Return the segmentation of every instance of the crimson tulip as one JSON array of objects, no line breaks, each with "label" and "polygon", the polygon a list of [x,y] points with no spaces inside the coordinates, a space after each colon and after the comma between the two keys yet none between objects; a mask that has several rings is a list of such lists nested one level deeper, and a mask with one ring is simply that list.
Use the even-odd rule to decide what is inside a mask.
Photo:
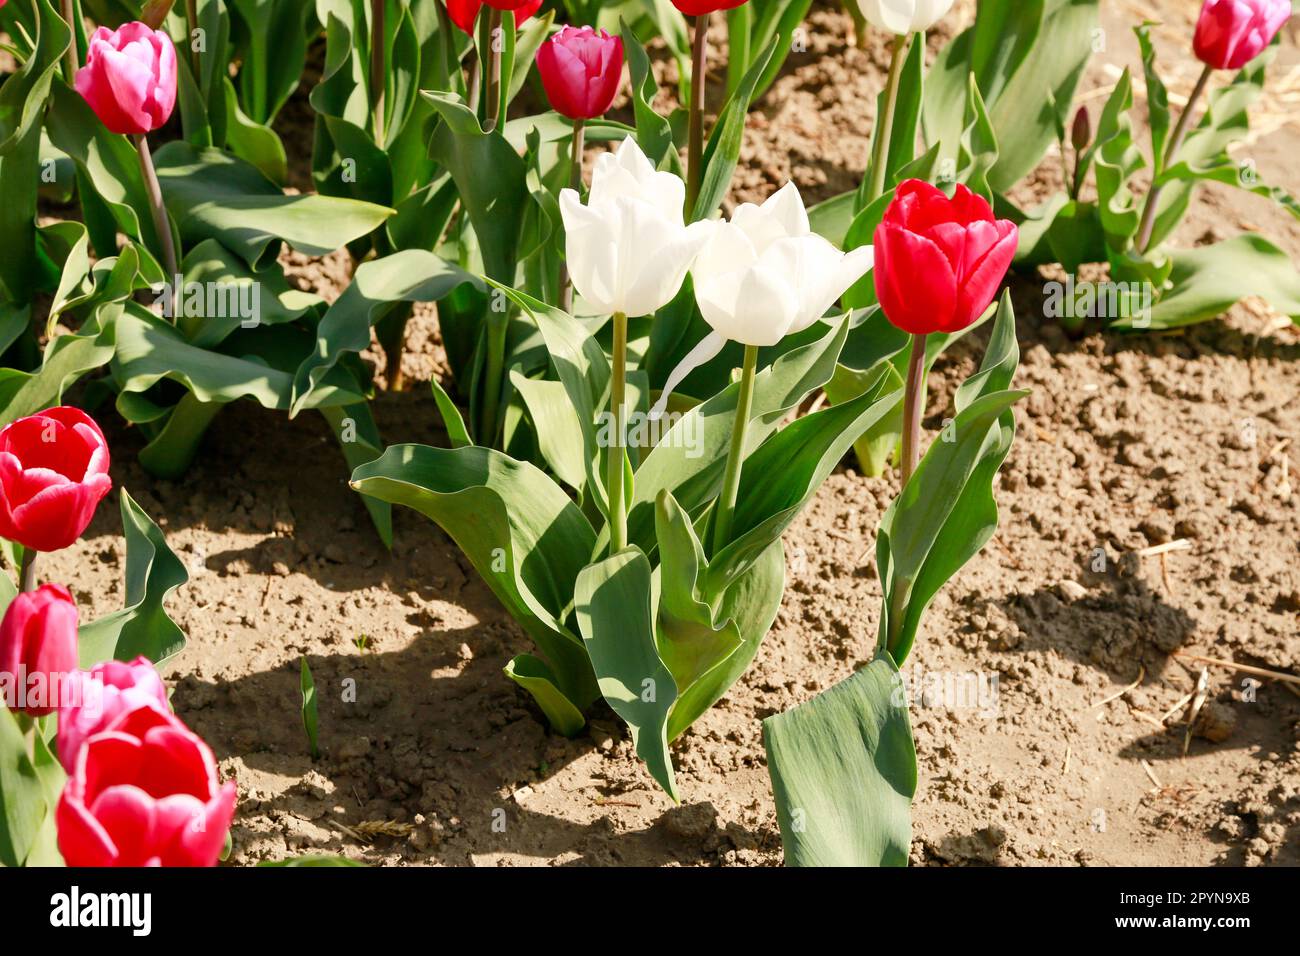
[{"label": "crimson tulip", "polygon": [[137,733],[112,729],[89,738],[79,750],[56,812],[58,844],[67,866],[213,866],[220,856],[234,812],[237,791],[233,782],[220,783],[212,750],[173,715]]},{"label": "crimson tulip", "polygon": [[[472,35],[479,12],[484,4],[482,0],[446,0],[445,5],[454,24],[466,34]],[[504,12],[509,11],[515,14],[516,26],[537,13],[541,6],[543,0],[524,0],[518,3],[511,0],[497,0],[487,4]]]},{"label": "crimson tulip", "polygon": [[68,547],[84,532],[98,504],[111,490],[109,447],[98,425],[87,414],[73,407],[57,407],[14,421],[0,430],[0,535],[34,551],[55,551]]},{"label": "crimson tulip", "polygon": [[734,9],[744,4],[748,0],[672,0],[673,5],[685,16],[695,16],[708,15],[718,11]]},{"label": "crimson tulip", "polygon": [[154,666],[147,658],[139,657],[131,663],[112,660],[97,665],[89,670],[78,670],[69,675],[68,681],[74,684],[58,712],[57,748],[60,761],[69,773],[73,772],[80,749],[87,739],[110,730],[122,731],[139,738],[149,727],[169,722],[171,715],[165,685]]},{"label": "crimson tulip", "polygon": [[996,220],[987,201],[960,184],[951,200],[935,186],[915,179],[902,183],[874,235],[876,292],[887,319],[898,328],[914,335],[957,332],[970,326],[990,305],[1016,253],[1019,229],[1009,220]]},{"label": "crimson tulip", "polygon": [[0,678],[5,706],[33,717],[45,716],[56,709],[63,685],[78,664],[77,640],[78,613],[70,592],[61,584],[45,584],[35,590],[16,595],[0,621]]},{"label": "crimson tulip", "polygon": [[1291,0],[1206,0],[1202,8],[1195,31],[1194,52],[1200,60],[1214,69],[1240,69],[1266,49],[1292,13]]},{"label": "crimson tulip", "polygon": [[537,67],[550,102],[557,112],[573,120],[589,120],[603,115],[611,106],[621,81],[624,58],[622,39],[588,26],[580,27],[567,26],[542,45],[536,56]]},{"label": "crimson tulip", "polygon": [[116,32],[100,26],[89,39],[86,63],[75,75],[75,87],[106,127],[114,133],[137,135],[149,133],[165,124],[173,111],[177,89],[177,63],[174,45],[167,34],[138,21],[125,23]]}]

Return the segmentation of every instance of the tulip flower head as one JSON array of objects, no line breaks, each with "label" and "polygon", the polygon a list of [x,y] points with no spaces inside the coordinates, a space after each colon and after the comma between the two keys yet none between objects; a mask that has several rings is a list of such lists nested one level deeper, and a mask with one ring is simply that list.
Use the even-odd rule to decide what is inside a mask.
[{"label": "tulip flower head", "polygon": [[1206,0],[1202,8],[1195,31],[1194,50],[1197,58],[1214,69],[1240,69],[1266,49],[1292,13],[1291,0]]},{"label": "tulip flower head", "polygon": [[864,17],[875,26],[892,34],[901,35],[927,30],[940,20],[954,5],[955,0],[856,0]]},{"label": "tulip flower head", "polygon": [[57,551],[69,546],[83,533],[100,501],[107,495],[111,487],[108,446],[98,425],[87,414],[73,407],[58,407],[12,422],[0,430],[0,536],[36,551]]},{"label": "tulip flower head", "polygon": [[1018,228],[1008,220],[996,220],[987,201],[960,184],[951,200],[937,187],[916,179],[902,183],[874,235],[876,292],[888,321],[910,334],[953,333],[971,326],[992,302],[1017,250]]},{"label": "tulip flower head", "polygon": [[748,0],[672,0],[673,6],[685,16],[695,16],[708,15],[715,12],[733,9],[743,5]]},{"label": "tulip flower head", "polygon": [[728,340],[751,346],[771,346],[821,320],[829,308],[859,279],[873,267],[873,249],[865,246],[846,254],[812,231],[801,195],[794,184],[790,182],[759,206],[748,202],[738,207],[729,222],[717,224],[692,268],[697,305],[713,331],[671,372],[653,415],[658,416],[666,406],[668,397],[693,369],[717,356]]},{"label": "tulip flower head", "polygon": [[114,133],[131,135],[149,133],[165,124],[172,113],[177,91],[177,64],[174,46],[167,34],[136,21],[127,23],[114,32],[101,26],[90,36],[86,64],[76,73],[74,85],[104,125]]},{"label": "tulip flower head", "polygon": [[537,67],[549,100],[556,111],[573,120],[589,120],[603,115],[611,106],[621,81],[624,58],[622,39],[588,26],[580,27],[567,26],[543,43],[536,56]]},{"label": "tulip flower head", "polygon": [[101,733],[115,729],[139,738],[150,726],[167,723],[172,718],[165,686],[153,664],[143,656],[129,663],[113,660],[99,664],[90,670],[77,670],[68,678],[78,686],[70,689],[67,702],[59,707],[57,745],[59,760],[70,774],[74,771],[78,754],[86,740]]},{"label": "tulip flower head", "polygon": [[0,624],[0,702],[14,710],[39,718],[55,711],[64,683],[77,668],[78,613],[70,592],[61,584],[45,584],[35,590],[15,595]]},{"label": "tulip flower head", "polygon": [[601,313],[619,313],[633,317],[651,315],[673,300],[714,225],[704,221],[685,226],[683,215],[685,185],[678,176],[656,170],[630,135],[615,152],[602,154],[595,163],[587,205],[583,205],[577,191],[567,188],[560,193],[561,213],[566,232],[567,259],[574,286],[592,308]]},{"label": "tulip flower head", "polygon": [[90,737],[80,749],[56,811],[59,848],[68,866],[212,866],[218,861],[234,812],[237,791],[233,782],[219,783],[214,755],[205,743],[173,716],[136,734],[113,729]]},{"label": "tulip flower head", "polygon": [[[445,5],[452,21],[462,32],[472,35],[475,27],[476,21],[483,4],[483,0],[445,0]],[[525,0],[525,2],[511,5],[503,0],[488,4],[502,11],[513,11],[517,26],[537,13],[543,0]]]}]

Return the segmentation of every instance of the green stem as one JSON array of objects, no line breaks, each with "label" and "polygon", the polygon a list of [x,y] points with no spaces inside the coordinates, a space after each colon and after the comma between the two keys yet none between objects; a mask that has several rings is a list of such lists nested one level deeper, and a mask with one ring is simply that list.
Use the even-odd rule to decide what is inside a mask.
[{"label": "green stem", "polygon": [[[585,122],[581,119],[575,119],[573,126],[570,179],[570,187],[580,193],[583,182],[583,156],[585,137]],[[562,261],[560,268],[560,306],[563,311],[572,313],[573,289],[568,268],[567,261]]]},{"label": "green stem", "polygon": [[370,84],[373,119],[373,131],[376,144],[382,149],[384,145],[385,131],[385,28],[386,0],[371,0],[370,75]]},{"label": "green stem", "polygon": [[902,487],[906,488],[919,463],[921,422],[925,408],[925,368],[926,334],[915,334],[912,338],[912,348],[909,360],[904,409],[902,469]]},{"label": "green stem", "polygon": [[39,552],[24,546],[20,570],[19,590],[23,592],[35,590],[37,583],[35,572],[35,564]]},{"label": "green stem", "polygon": [[487,100],[488,120],[484,127],[486,131],[496,130],[501,118],[501,98],[502,52],[497,45],[502,27],[502,12],[494,7],[491,11],[489,21],[489,42],[490,54],[487,91]]},{"label": "green stem", "polygon": [[186,0],[186,16],[187,30],[186,43],[190,47],[191,63],[196,86],[201,87],[201,66],[200,55],[194,47],[194,32],[198,27],[197,0]]},{"label": "green stem", "polygon": [[704,118],[707,63],[707,48],[708,14],[702,14],[695,17],[691,81],[691,98],[689,106],[688,133],[688,167],[687,191],[685,215],[688,222],[695,220],[695,208],[702,182],[702,167],[704,147]]},{"label": "green stem", "polygon": [[893,121],[896,110],[902,71],[907,59],[906,55],[911,34],[896,35],[892,47],[891,61],[885,94],[884,112],[877,119],[873,142],[870,176],[864,209],[869,206],[884,194]]},{"label": "green stem", "polygon": [[624,486],[624,411],[627,361],[627,315],[617,311],[613,316],[613,357],[609,414],[612,420],[607,470],[607,485],[610,534],[610,553],[614,554],[625,548],[627,543],[626,515],[623,498]]},{"label": "green stem", "polygon": [[[1213,72],[1213,67],[1207,65],[1202,72],[1192,92],[1169,141],[1163,157],[1155,157],[1156,167],[1154,172],[1157,177],[1169,167],[1182,147],[1190,127],[1190,123],[1196,103],[1204,93]],[[1148,250],[1154,231],[1158,209],[1158,203],[1163,187],[1153,185],[1146,198],[1136,245],[1138,253],[1144,255]]]},{"label": "green stem", "polygon": [[75,7],[75,0],[62,0],[62,9],[63,17],[70,29],[71,33],[69,48],[66,52],[64,66],[65,80],[69,85],[73,85],[78,66],[77,33],[75,22],[76,18]]},{"label": "green stem", "polygon": [[498,417],[504,370],[504,357],[508,328],[508,313],[490,310],[488,314],[487,345],[487,362],[484,381],[481,444],[488,447],[494,447],[498,428]]},{"label": "green stem", "polygon": [[738,401],[724,477],[723,487],[713,528],[712,553],[715,554],[730,542],[735,509],[738,498],[740,480],[745,452],[746,434],[752,412],[754,387],[759,350],[757,346],[746,345]]},{"label": "green stem", "polygon": [[171,229],[158,180],[145,133],[134,136],[140,166],[163,259],[162,265],[166,272],[166,281],[172,288],[172,320],[174,324],[179,319],[182,299],[179,278],[178,262]]}]

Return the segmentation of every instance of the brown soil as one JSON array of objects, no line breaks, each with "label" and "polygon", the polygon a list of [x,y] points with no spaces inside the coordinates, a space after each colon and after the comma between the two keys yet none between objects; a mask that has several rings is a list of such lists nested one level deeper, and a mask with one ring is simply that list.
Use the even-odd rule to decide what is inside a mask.
[{"label": "brown soil", "polygon": [[[1002,525],[995,540],[937,599],[909,664],[920,771],[912,861],[918,864],[1300,864],[1300,697],[1267,680],[1250,695],[1241,674],[1210,668],[1210,701],[1185,756],[1181,715],[1163,729],[1158,720],[1194,687],[1201,666],[1172,656],[1178,650],[1295,672],[1300,661],[1296,398],[1300,391],[1300,333],[1256,302],[1181,335],[1066,338],[1041,316],[1041,282],[1015,285],[1024,360],[1019,383],[1034,390],[1019,412],[1020,433],[1001,480]],[[193,575],[172,606],[191,643],[167,668],[178,712],[209,740],[241,790],[232,861],[239,864],[320,850],[385,864],[779,864],[781,855],[759,723],[842,680],[870,656],[881,595],[874,567],[873,529],[896,488],[896,476],[870,481],[843,467],[788,536],[790,583],[780,615],[751,670],[675,749],[683,806],[673,807],[634,756],[625,728],[606,710],[574,741],[549,734],[536,707],[500,671],[507,658],[530,645],[447,537],[413,511],[397,510],[392,554],[378,543],[326,428],[310,416],[294,422],[242,402],[220,416],[194,469],[180,482],[153,481],[134,462],[139,437],[116,428],[114,475],[159,521]],[[847,18],[820,5],[809,21],[809,53],[796,55],[751,122],[734,198],[761,198],[792,174],[811,200],[852,188],[862,167],[886,54],[845,47]],[[1159,39],[1175,93],[1191,89],[1189,2],[1107,3],[1108,46],[1080,90],[1095,105],[1122,65],[1139,63],[1128,25],[1159,10],[1170,24]],[[379,396],[376,411],[386,441],[445,442],[423,382],[444,369],[431,312],[416,312],[405,367],[413,390]],[[48,560],[46,575],[74,582],[89,615],[120,607],[123,558],[115,510],[105,506],[81,545]],[[1288,43],[1259,123],[1270,131],[1245,147],[1266,181],[1300,192],[1300,129],[1284,120],[1300,54]],[[1212,189],[1178,238],[1187,245],[1257,227],[1300,256],[1300,228],[1261,199]],[[955,385],[976,366],[983,342],[969,342],[945,358],[932,386],[929,427],[939,427]],[[312,762],[299,718],[298,665],[305,654],[319,690],[322,758]],[[954,706],[931,682],[968,673],[997,679],[996,706]],[[301,282],[332,296],[347,279],[344,259],[290,262]],[[1050,157],[1022,200],[1051,188],[1060,159]],[[1191,548],[1141,559],[1135,552],[1180,538]],[[356,703],[341,700],[347,681],[355,682]]]}]

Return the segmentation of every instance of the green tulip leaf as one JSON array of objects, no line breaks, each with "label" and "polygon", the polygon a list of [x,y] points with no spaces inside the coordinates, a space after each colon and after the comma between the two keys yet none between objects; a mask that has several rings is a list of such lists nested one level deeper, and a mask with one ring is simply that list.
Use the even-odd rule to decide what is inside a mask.
[{"label": "green tulip leaf", "polygon": [[521,654],[512,659],[504,669],[505,674],[531,694],[556,732],[567,737],[575,736],[586,724],[585,718],[568,697],[558,688],[555,676],[546,662],[532,655]]}]

